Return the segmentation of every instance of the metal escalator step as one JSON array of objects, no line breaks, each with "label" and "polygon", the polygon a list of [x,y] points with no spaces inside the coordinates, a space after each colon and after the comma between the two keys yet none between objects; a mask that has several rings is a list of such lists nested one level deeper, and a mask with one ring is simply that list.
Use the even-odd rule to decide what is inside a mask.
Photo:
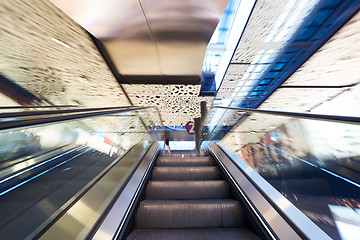
[{"label": "metal escalator step", "polygon": [[[162,157],[181,157],[185,156],[185,157],[189,156],[193,157],[192,156],[196,157],[197,155],[196,151],[171,151],[171,153],[170,153],[167,151],[162,151],[160,155]],[[204,154],[201,154],[201,156],[204,156]],[[208,155],[207,153],[206,155]]]},{"label": "metal escalator step", "polygon": [[153,229],[137,229],[132,232],[127,238],[127,240],[185,240],[183,239],[190,240],[242,240],[259,240],[260,238],[251,232],[243,228],[217,228],[213,229]]},{"label": "metal escalator step", "polygon": [[220,174],[219,169],[215,166],[203,166],[201,167],[197,166],[195,167],[155,167],[152,174],[152,180],[179,180],[177,181],[186,180],[213,180],[218,179],[220,178]]},{"label": "metal escalator step", "polygon": [[161,157],[156,161],[157,166],[209,166],[214,165],[214,160],[208,157],[187,157],[183,158],[179,157]]},{"label": "metal escalator step", "polygon": [[229,198],[229,187],[227,183],[223,180],[214,180],[210,181],[150,181],[147,186],[145,199],[214,199]]},{"label": "metal escalator step", "polygon": [[154,229],[193,228],[211,228],[234,227],[240,227],[243,223],[243,212],[238,201],[230,199],[207,199],[205,200],[145,200],[141,202],[136,215],[136,228],[145,229]]}]

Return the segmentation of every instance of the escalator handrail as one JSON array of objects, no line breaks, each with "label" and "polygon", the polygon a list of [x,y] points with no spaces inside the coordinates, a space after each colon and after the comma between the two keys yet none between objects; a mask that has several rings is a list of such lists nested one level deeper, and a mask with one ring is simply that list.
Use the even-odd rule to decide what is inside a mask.
[{"label": "escalator handrail", "polygon": [[117,157],[104,169],[94,178],[90,181],[78,192],[62,206],[56,211],[45,221],[36,228],[27,238],[30,239],[37,239],[53,225],[57,223],[55,222],[59,219],[77,202],[96,184],[119,162],[132,150],[133,150],[136,145],[140,143],[138,142],[128,149],[120,156]]},{"label": "escalator handrail", "polygon": [[[83,146],[68,146],[63,149],[58,149],[52,152],[47,153],[46,156],[40,156],[28,159],[21,162],[17,163],[2,170],[0,174],[0,197],[4,192],[8,192],[14,186],[32,177],[45,169],[50,168],[49,166],[56,165],[59,161],[58,156],[63,155],[67,155],[78,150],[83,150],[87,147]],[[59,151],[63,152],[57,153]]]},{"label": "escalator handrail", "polygon": [[[129,213],[128,209],[134,204],[135,191],[139,188],[133,189],[133,181],[137,183],[137,178],[140,177],[141,181],[140,185],[143,184],[145,176],[142,175],[138,172],[145,171],[144,175],[148,176],[149,166],[153,164],[155,158],[160,150],[160,145],[153,143],[146,148],[146,149],[139,157],[140,157],[136,164],[128,167],[131,168],[118,184],[117,189],[111,193],[113,197],[108,198],[101,193],[97,196],[104,198],[105,204],[104,203],[99,207],[104,208],[102,213],[90,221],[91,225],[82,225],[84,222],[78,222],[78,225],[73,228],[69,229],[69,233],[76,237],[83,239],[92,239],[107,230],[112,229],[111,235],[116,235],[120,231],[119,226],[123,223],[119,220],[125,221]],[[112,172],[113,168],[135,147],[138,143],[128,150],[122,155],[117,158],[94,179],[89,182],[82,190],[60,208],[46,221],[37,228],[32,234],[27,237],[29,239],[48,239],[48,236],[53,236],[57,234],[59,229],[63,229],[64,223],[68,217],[73,218],[70,212],[71,211],[79,213],[81,211],[73,209],[82,209],[84,204],[91,209],[98,211],[99,209],[91,208],[93,207],[91,202],[86,194],[94,190],[93,187],[98,184],[102,184],[101,181],[108,175],[119,174],[115,171]],[[116,206],[121,196],[125,197],[129,202],[122,202],[120,206],[130,205],[125,208],[120,209]],[[114,214],[119,221],[108,221]],[[127,213],[122,216],[121,212]],[[150,157],[151,163],[149,164],[148,162]],[[86,227],[87,231],[83,231]]]},{"label": "escalator handrail", "polygon": [[134,208],[139,199],[141,194],[143,191],[153,166],[161,149],[161,145],[155,142],[148,150],[132,173],[122,191],[114,200],[106,213],[101,216],[101,220],[98,224],[97,228],[89,236],[88,234],[87,239],[97,240],[101,240],[122,239],[124,233],[126,229],[126,226],[134,210]]},{"label": "escalator handrail", "polygon": [[0,109],[29,109],[33,108],[33,109],[37,108],[41,109],[39,108],[58,108],[73,107],[71,108],[75,107],[79,107],[76,105],[54,105],[52,106],[0,106]]},{"label": "escalator handrail", "polygon": [[141,110],[150,108],[154,108],[156,107],[127,107],[109,108],[111,109],[105,108],[94,110],[78,109],[76,111],[69,113],[49,114],[42,115],[38,116],[27,116],[23,118],[21,116],[24,112],[21,113],[20,112],[16,120],[14,116],[7,121],[5,120],[1,121],[0,126],[0,131],[12,130],[14,129],[30,127],[49,124],[69,121],[86,118],[114,114],[127,112]]},{"label": "escalator handrail", "polygon": [[[278,191],[259,175],[256,171],[251,168],[238,156],[221,143],[215,143],[214,145],[233,163],[245,178],[254,188],[250,194],[251,196],[256,190],[260,194],[256,199],[252,199],[249,195],[249,199],[254,205],[258,204],[263,205],[258,201],[263,200],[272,206],[272,211],[278,213],[280,218],[289,224],[287,225],[279,225],[276,221],[274,216],[269,217],[271,223],[270,225],[276,226],[277,230],[270,226],[276,235],[278,230],[283,231],[287,231],[286,228],[290,230],[292,229],[299,234],[300,239],[331,239],[327,234],[308,218],[304,214],[282,195]],[[209,148],[211,152],[214,152],[213,148],[211,145]],[[270,209],[267,209],[267,215],[270,216]],[[246,185],[242,182],[242,189]],[[264,199],[259,199],[260,195]]]},{"label": "escalator handrail", "polygon": [[17,112],[10,112],[2,113],[0,114],[0,118],[4,119],[5,118],[12,118],[23,117],[32,116],[45,115],[58,114],[71,113],[88,112],[117,109],[123,109],[133,107],[131,106],[127,106],[125,107],[116,107],[96,108],[86,108],[66,109],[46,110],[36,110]]},{"label": "escalator handrail", "polygon": [[344,123],[349,124],[360,125],[360,117],[350,116],[331,115],[319,114],[307,113],[295,112],[279,111],[273,110],[257,109],[243,108],[237,107],[215,106],[215,108],[225,109],[230,110],[234,110],[244,112],[263,114],[279,116],[298,118],[300,119],[319,120],[330,122]]}]

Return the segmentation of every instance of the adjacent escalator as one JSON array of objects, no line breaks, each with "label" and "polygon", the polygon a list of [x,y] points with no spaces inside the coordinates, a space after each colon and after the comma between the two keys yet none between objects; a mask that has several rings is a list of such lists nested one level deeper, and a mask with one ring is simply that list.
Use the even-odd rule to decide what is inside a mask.
[{"label": "adjacent escalator", "polygon": [[[20,177],[17,182],[0,193],[0,211],[2,215],[0,222],[0,233],[3,239],[25,239],[42,224],[49,219],[54,217],[57,213],[67,206],[87,185],[93,179],[110,164],[115,158],[90,148],[86,147],[81,147],[67,152],[60,155],[54,164],[49,163],[43,164],[44,168],[39,172],[31,173],[32,167],[21,172],[28,170],[29,174],[24,173],[25,176]],[[50,160],[44,160],[45,163]]]}]

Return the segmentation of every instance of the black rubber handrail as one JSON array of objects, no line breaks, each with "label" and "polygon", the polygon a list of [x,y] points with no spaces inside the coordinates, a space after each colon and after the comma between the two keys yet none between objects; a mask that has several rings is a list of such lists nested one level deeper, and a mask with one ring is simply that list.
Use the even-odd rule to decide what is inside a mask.
[{"label": "black rubber handrail", "polygon": [[305,113],[295,112],[277,111],[273,110],[253,109],[248,108],[232,107],[219,106],[215,106],[215,108],[219,108],[239,111],[246,112],[263,114],[280,116],[297,118],[304,119],[315,120],[319,120],[331,122],[344,123],[349,124],[360,125],[360,117],[348,116],[329,115],[319,114]]},{"label": "black rubber handrail", "polygon": [[125,107],[116,107],[96,108],[79,108],[75,109],[53,110],[40,110],[30,111],[14,112],[4,113],[0,114],[0,118],[13,118],[20,117],[33,116],[40,115],[57,114],[72,113],[85,112],[96,111],[105,110],[122,109],[126,108],[130,108],[133,106],[127,106]]},{"label": "black rubber handrail", "polygon": [[0,106],[0,109],[21,109],[38,108],[57,108],[74,107],[79,107],[75,105],[55,105],[53,106]]},{"label": "black rubber handrail", "polygon": [[107,115],[126,112],[135,111],[154,107],[121,107],[115,108],[111,108],[89,109],[76,109],[76,111],[68,112],[64,112],[65,110],[59,110],[52,114],[44,114],[33,116],[25,116],[24,112],[20,113],[16,116],[12,116],[12,118],[19,118],[17,119],[13,119],[7,120],[5,119],[0,122],[0,132],[5,130],[21,128],[30,127],[41,125],[64,122],[74,120],[92,117]]}]

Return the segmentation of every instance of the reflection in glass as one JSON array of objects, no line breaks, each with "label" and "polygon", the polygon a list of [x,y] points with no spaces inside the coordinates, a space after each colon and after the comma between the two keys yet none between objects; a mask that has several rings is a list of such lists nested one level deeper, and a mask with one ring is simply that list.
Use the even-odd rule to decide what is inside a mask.
[{"label": "reflection in glass", "polygon": [[[313,120],[295,119],[287,117],[280,117],[258,114],[251,114],[229,132],[222,141],[225,144],[235,152],[273,186],[330,236],[335,239],[349,239],[349,230],[354,234],[360,231],[358,227],[358,210],[360,203],[360,126],[351,124],[344,124]],[[224,127],[219,124],[216,129],[221,132]]]},{"label": "reflection in glass", "polygon": [[47,151],[71,144],[75,146],[80,145],[88,146],[111,156],[122,153],[140,141],[149,141],[153,139],[161,139],[162,131],[161,122],[155,108],[139,112],[139,111],[99,117],[37,127],[5,132],[0,133],[0,164],[29,156],[42,154]]},{"label": "reflection in glass", "polygon": [[[162,138],[162,133],[161,121],[156,109],[126,112],[98,117],[94,117],[48,125],[0,132],[0,211],[3,217],[0,229],[1,237],[14,239],[35,238],[36,234],[41,231],[68,206],[76,203],[78,197],[92,189],[94,183],[98,183],[106,179],[106,174],[111,170],[115,171],[116,181],[110,180],[105,186],[112,184],[122,186],[142,158],[153,141]],[[86,211],[85,215],[93,213],[98,215],[101,208],[107,205],[115,193],[112,188],[108,189],[102,185],[99,188],[103,198],[90,197],[91,202],[97,201],[100,207],[93,210],[82,207]],[[18,223],[31,218],[32,221],[22,225],[22,230],[18,231]],[[105,194],[106,189],[111,192]]]}]

